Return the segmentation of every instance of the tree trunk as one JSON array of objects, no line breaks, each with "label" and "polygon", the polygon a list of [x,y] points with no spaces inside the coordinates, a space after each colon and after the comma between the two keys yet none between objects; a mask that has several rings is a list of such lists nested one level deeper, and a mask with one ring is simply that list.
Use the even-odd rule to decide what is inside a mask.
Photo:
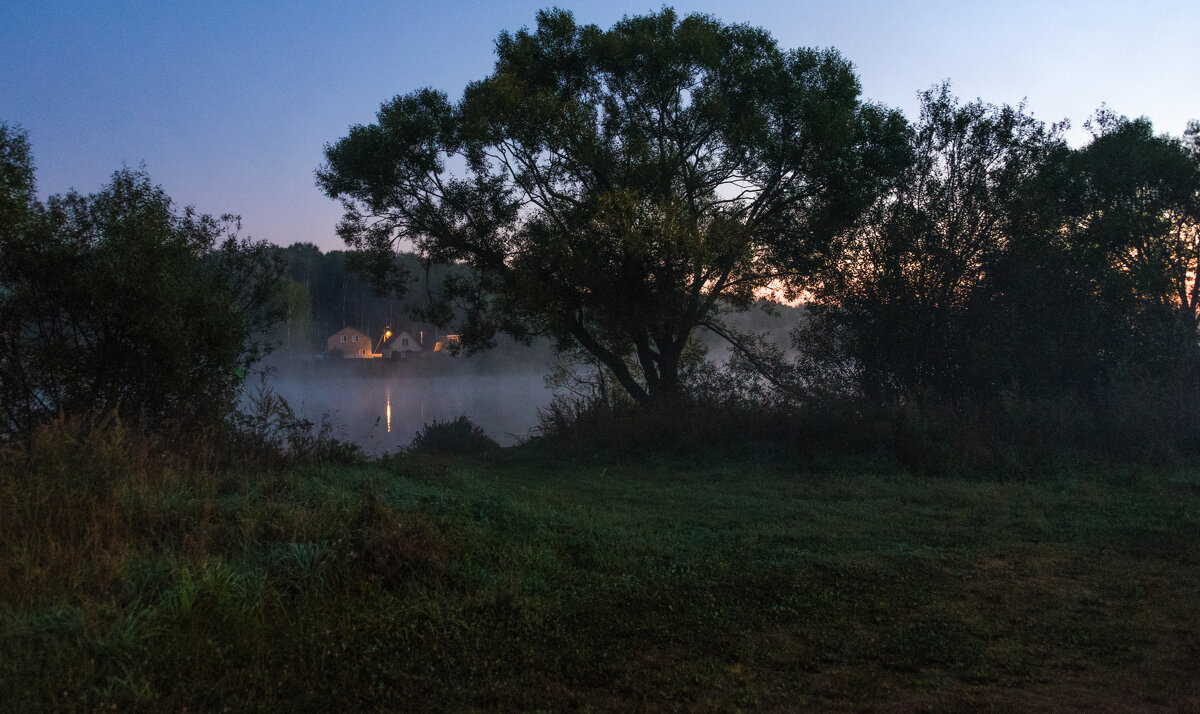
[{"label": "tree trunk", "polygon": [[679,369],[682,351],[669,343],[667,347],[660,346],[658,356],[657,391],[651,395],[654,404],[669,406],[677,406],[682,397],[682,386],[680,382]]},{"label": "tree trunk", "polygon": [[639,405],[645,405],[649,399],[648,390],[638,383],[630,373],[624,361],[617,355],[606,348],[590,334],[582,324],[577,321],[572,321],[569,326],[572,336],[578,341],[581,346],[598,359],[611,371],[618,382]]}]

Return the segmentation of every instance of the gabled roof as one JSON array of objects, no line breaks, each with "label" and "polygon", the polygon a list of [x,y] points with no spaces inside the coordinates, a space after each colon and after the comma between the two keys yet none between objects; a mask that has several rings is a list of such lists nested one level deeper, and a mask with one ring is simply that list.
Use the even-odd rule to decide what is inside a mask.
[{"label": "gabled roof", "polygon": [[[419,340],[406,330],[400,330],[394,334],[385,345],[385,348],[389,348],[394,350],[419,351],[423,349]],[[409,345],[405,346],[401,344],[403,339],[409,339]]]},{"label": "gabled roof", "polygon": [[365,333],[353,327],[346,327],[331,335],[329,339],[345,334],[347,336],[356,334],[365,338],[369,337]]}]

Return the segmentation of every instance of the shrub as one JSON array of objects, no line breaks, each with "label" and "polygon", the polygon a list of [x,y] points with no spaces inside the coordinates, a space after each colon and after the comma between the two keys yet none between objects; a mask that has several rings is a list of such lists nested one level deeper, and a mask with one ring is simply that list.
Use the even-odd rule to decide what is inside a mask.
[{"label": "shrub", "polygon": [[257,389],[248,395],[245,407],[231,417],[233,439],[243,460],[264,467],[284,462],[335,463],[353,463],[365,459],[360,445],[337,438],[333,433],[333,425],[325,418],[319,424],[296,414],[288,402],[266,385],[265,377]]},{"label": "shrub", "polygon": [[499,444],[480,427],[472,422],[467,416],[462,415],[453,420],[444,422],[436,420],[423,426],[414,437],[409,447],[409,452],[439,455],[485,455],[499,448]]}]

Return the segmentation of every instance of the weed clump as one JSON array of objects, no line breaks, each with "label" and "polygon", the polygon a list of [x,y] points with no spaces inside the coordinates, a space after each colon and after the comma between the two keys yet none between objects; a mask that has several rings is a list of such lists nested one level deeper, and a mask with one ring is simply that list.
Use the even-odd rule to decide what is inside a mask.
[{"label": "weed clump", "polygon": [[230,445],[249,464],[260,467],[278,466],[291,463],[330,464],[350,464],[364,461],[364,455],[359,445],[336,437],[333,432],[333,425],[325,418],[319,424],[297,415],[288,402],[267,386],[264,378],[257,390],[249,395],[245,408],[231,416],[228,429]]},{"label": "weed clump", "polygon": [[438,455],[484,456],[500,448],[499,444],[464,414],[452,420],[443,422],[435,420],[423,426],[414,437],[408,449],[411,453]]}]

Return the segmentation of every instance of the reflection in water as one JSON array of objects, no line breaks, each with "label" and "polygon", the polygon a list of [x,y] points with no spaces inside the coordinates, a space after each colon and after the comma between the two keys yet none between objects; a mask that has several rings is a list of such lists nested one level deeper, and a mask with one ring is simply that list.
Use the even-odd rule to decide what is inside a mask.
[{"label": "reflection in water", "polygon": [[510,445],[528,435],[537,422],[537,408],[548,403],[552,396],[540,374],[449,376],[419,376],[403,375],[387,377],[343,376],[298,377],[277,373],[269,377],[269,385],[292,406],[300,416],[319,422],[323,417],[332,423],[338,436],[359,443],[368,454],[378,455],[405,447],[424,424],[434,421],[448,421],[465,414],[503,445]]}]

